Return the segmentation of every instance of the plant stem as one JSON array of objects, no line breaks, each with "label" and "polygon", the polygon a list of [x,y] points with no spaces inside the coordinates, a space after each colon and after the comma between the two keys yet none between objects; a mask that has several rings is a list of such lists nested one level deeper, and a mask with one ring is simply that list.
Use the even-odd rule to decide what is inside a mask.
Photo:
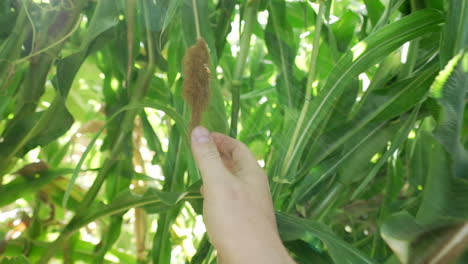
[{"label": "plant stem", "polygon": [[[171,227],[181,210],[181,206],[175,206],[169,210],[169,211],[159,215],[158,226],[157,231],[153,239],[153,249],[154,253],[152,255],[153,263],[167,263],[169,260],[172,253],[169,249],[171,248],[169,241]],[[185,167],[182,161],[183,148],[184,146],[183,142],[187,142],[185,133],[179,133],[178,138],[175,144],[177,149],[174,153],[174,164],[166,171],[167,175],[172,175],[172,177],[165,188],[170,192],[175,192],[183,189],[183,172]],[[187,114],[188,110],[187,104],[184,103],[182,111],[184,116]],[[170,158],[165,161],[169,162]]]},{"label": "plant stem", "polygon": [[333,204],[336,199],[338,194],[343,190],[344,186],[341,182],[336,181],[329,192],[315,208],[315,209],[312,214],[313,217],[319,221],[321,221],[328,211],[331,205]]},{"label": "plant stem", "polygon": [[44,48],[40,50],[32,52],[28,55],[14,62],[15,64],[19,64],[25,62],[30,59],[41,54],[46,52],[51,49],[65,42],[74,33],[78,30],[81,23],[81,18],[76,21],[76,22],[73,28],[65,35],[58,40]]},{"label": "plant stem", "polygon": [[134,213],[135,221],[134,228],[136,243],[137,244],[136,249],[137,260],[142,263],[146,262],[146,237],[148,230],[147,226],[148,220],[148,216],[145,210],[141,208],[135,208],[135,215]]},{"label": "plant stem", "polygon": [[151,32],[150,27],[151,21],[149,11],[148,1],[143,1],[143,5],[145,10],[144,15],[145,22],[146,26],[146,33],[148,48],[148,55],[149,53],[148,62],[148,66],[150,66],[154,67],[154,57],[155,59],[154,52],[155,48],[154,43],[153,36]]},{"label": "plant stem", "polygon": [[320,39],[322,26],[323,22],[323,17],[326,7],[326,5],[322,2],[320,2],[315,28],[315,32],[314,36],[312,53],[311,55],[310,68],[308,74],[306,92],[304,105],[308,104],[312,98],[312,91],[313,87],[312,86],[315,79],[317,62],[318,55],[320,43]]},{"label": "plant stem", "polygon": [[[64,229],[61,233],[59,237],[46,248],[45,252],[37,263],[40,264],[45,264],[49,263],[49,261],[55,254],[64,244],[67,239],[74,233],[84,226],[94,221],[99,218],[106,216],[111,216],[125,211],[131,208],[141,207],[157,203],[161,203],[161,199],[156,195],[151,195],[153,196],[143,197],[129,203],[122,204],[117,207],[108,206],[103,208],[100,212],[93,211],[89,214],[82,215],[82,219],[75,219],[78,221],[71,221]],[[180,202],[191,199],[202,199],[202,197],[198,195],[186,195]],[[109,209],[109,207],[113,207]]]},{"label": "plant stem", "polygon": [[22,4],[25,6],[20,11],[16,20],[15,26],[13,30],[8,39],[4,41],[0,47],[0,91],[4,90],[8,87],[9,79],[12,75],[11,73],[14,69],[15,66],[13,61],[19,57],[21,53],[21,48],[29,32],[29,28],[27,20],[26,9],[26,4]]},{"label": "plant stem", "polygon": [[[134,208],[134,215],[135,219],[134,226],[134,235],[136,242],[136,254],[138,263],[146,263],[146,244],[148,216],[145,210],[141,208]],[[142,173],[147,174],[145,167],[144,160],[140,151],[142,144],[142,136],[143,132],[142,127],[142,122],[140,121],[134,133],[133,156],[133,167],[141,166]],[[135,186],[138,186],[134,191],[142,196],[147,191],[148,187],[146,183],[139,184],[139,181],[133,179],[132,182]]]},{"label": "plant stem", "polygon": [[320,38],[323,21],[323,16],[325,12],[326,8],[326,3],[320,1],[319,9],[316,21],[314,38],[309,71],[308,75],[306,91],[304,104],[293,135],[284,159],[283,165],[279,177],[278,188],[275,188],[274,197],[277,198],[281,192],[282,186],[281,180],[285,177],[290,166],[294,155],[292,153],[302,127],[310,102],[312,98],[312,86],[315,79],[317,62],[318,55],[320,43]]},{"label": "plant stem", "polygon": [[54,100],[49,108],[43,113],[41,117],[38,121],[26,135],[22,137],[20,141],[11,148],[10,148],[8,153],[6,157],[0,162],[0,171],[8,165],[10,161],[26,144],[28,142],[46,127],[47,125],[54,116],[57,108],[60,104],[64,104],[60,97],[56,96]]},{"label": "plant stem", "polygon": [[[139,110],[137,109],[133,109],[126,112],[123,119],[122,126],[124,128],[119,134],[110,155],[97,177],[92,186],[87,193],[74,218],[80,219],[78,218],[85,213],[86,208],[90,206],[97,196],[98,192],[105,180],[110,169],[111,169],[115,162],[112,158],[118,155],[120,152],[131,131],[135,117]],[[147,47],[148,57],[148,64],[145,69],[141,71],[130,100],[130,104],[138,103],[142,101],[147,93],[148,87],[154,73],[155,68],[154,43],[153,37],[150,31],[150,18],[148,1],[142,1],[144,12],[144,18],[146,26]],[[131,59],[129,57],[127,73],[127,85],[129,84],[131,71]],[[130,20],[129,28],[132,24]],[[133,12],[130,8],[128,11]],[[128,6],[132,6],[131,2]],[[130,19],[131,21],[133,16],[132,15]]]},{"label": "plant stem", "polygon": [[128,52],[127,67],[126,86],[128,93],[130,93],[130,89],[129,89],[133,65],[133,61],[134,57],[133,50],[134,44],[133,46],[134,40],[135,18],[136,0],[128,0],[127,3],[126,7],[127,19],[127,46]]},{"label": "plant stem", "polygon": [[[401,68],[401,71],[398,77],[400,80],[410,76],[413,71],[418,57],[419,45],[419,39],[415,39],[409,43],[409,45],[407,53],[406,61]],[[411,8],[412,12],[416,12],[418,9],[417,3],[413,0],[411,0]]]},{"label": "plant stem", "polygon": [[259,2],[258,0],[254,0],[246,3],[245,14],[245,22],[243,31],[240,40],[240,50],[237,58],[235,71],[231,82],[226,82],[225,90],[231,90],[232,98],[231,124],[230,129],[230,136],[236,139],[238,131],[238,122],[240,107],[240,90],[241,86],[240,82],[244,72],[245,66],[250,49],[250,43],[256,21]]},{"label": "plant stem", "polygon": [[[117,161],[112,158],[118,155],[133,126],[134,119],[139,110],[136,109],[131,109],[125,113],[122,124],[122,129],[118,135],[111,152],[98,174],[93,184],[86,194],[78,208],[75,215],[69,223],[67,227],[80,220],[80,218],[84,215],[95,199],[110,170]],[[147,1],[143,1],[145,22],[147,26],[146,30],[148,45],[148,65],[141,72],[130,100],[130,104],[138,103],[143,100],[146,94],[147,88],[155,70],[154,59],[154,44],[149,27],[149,10]],[[60,247],[56,246],[54,247],[50,247],[46,250],[49,254],[42,257],[39,263],[47,263],[50,259]],[[60,236],[57,240],[62,239],[62,234]]]},{"label": "plant stem", "polygon": [[[44,91],[48,73],[56,56],[60,52],[63,42],[54,46],[50,54],[42,54],[34,55],[30,60],[30,64],[28,72],[22,85],[18,92],[17,109],[14,117],[9,123],[3,134],[7,134],[9,130],[24,119],[30,116],[36,109],[38,102]],[[39,120],[27,134],[20,141],[8,143],[8,148],[0,149],[0,185],[4,173],[8,170],[8,166],[16,155],[24,146],[31,139],[46,128],[54,113],[54,109],[64,103],[65,98],[57,96],[54,100],[50,108],[43,114]],[[49,38],[53,40],[67,34],[69,28],[75,24],[79,17],[83,6],[86,0],[79,0],[72,11],[64,10],[60,10],[53,21],[55,22],[49,27],[49,31],[58,24],[61,15],[68,14],[67,21],[61,21],[61,26],[60,30]],[[26,18],[27,14],[21,15],[21,12],[18,23],[23,23]],[[47,45],[49,40],[46,38],[37,45]],[[21,51],[21,43],[11,43],[9,44],[19,46]],[[21,33],[22,34],[29,32],[29,28]],[[18,34],[21,32],[15,32],[12,34]],[[25,11],[23,7],[20,12]],[[17,41],[21,40],[20,37]]]},{"label": "plant stem", "polygon": [[201,34],[199,18],[198,8],[197,4],[197,0],[192,0],[193,9],[195,22],[196,33],[197,35],[197,39],[199,39],[201,38]]},{"label": "plant stem", "polygon": [[377,30],[381,28],[387,24],[388,20],[393,13],[394,12],[406,1],[404,0],[391,0],[387,7],[386,8],[382,16],[379,20],[377,24],[372,30],[372,32],[376,32]]},{"label": "plant stem", "polygon": [[43,254],[37,263],[38,264],[45,264],[49,263],[49,260],[55,255],[56,251],[62,247],[65,243],[69,236],[75,232],[73,231],[69,232],[64,230],[60,235],[53,243],[48,246]]},{"label": "plant stem", "polygon": [[[108,171],[111,169],[115,161],[111,159],[119,154],[128,134],[131,130],[135,117],[139,110],[137,109],[131,109],[125,113],[122,124],[122,129],[119,134],[112,150],[110,154],[111,158],[107,160],[90,189],[83,200],[80,207],[82,210],[86,210],[94,200],[107,175]],[[138,103],[144,99],[150,81],[153,75],[155,69],[154,62],[154,44],[149,27],[147,26],[148,55],[149,60],[146,69],[143,70],[135,86],[134,92],[130,100],[130,104]],[[143,1],[145,12],[145,22],[149,25],[149,9],[147,6],[147,1]],[[77,210],[77,215],[79,215],[81,210]]]},{"label": "plant stem", "polygon": [[276,12],[276,7],[271,0],[269,3],[269,10],[273,29],[276,36],[276,40],[278,47],[280,62],[281,65],[279,71],[279,72],[283,73],[286,93],[287,106],[292,107],[293,105],[292,92],[293,88],[291,86],[291,82],[288,70],[289,63],[285,57],[287,56],[284,45],[283,41],[279,37],[282,32],[278,29],[282,27],[276,15],[274,15]]}]

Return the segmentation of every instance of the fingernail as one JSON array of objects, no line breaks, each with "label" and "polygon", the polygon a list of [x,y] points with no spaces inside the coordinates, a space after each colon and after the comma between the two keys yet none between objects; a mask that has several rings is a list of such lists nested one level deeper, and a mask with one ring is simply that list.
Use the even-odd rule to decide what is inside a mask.
[{"label": "fingernail", "polygon": [[209,135],[209,131],[205,128],[201,126],[197,126],[192,132],[192,138],[195,142],[200,143],[204,143],[209,141],[210,140]]}]

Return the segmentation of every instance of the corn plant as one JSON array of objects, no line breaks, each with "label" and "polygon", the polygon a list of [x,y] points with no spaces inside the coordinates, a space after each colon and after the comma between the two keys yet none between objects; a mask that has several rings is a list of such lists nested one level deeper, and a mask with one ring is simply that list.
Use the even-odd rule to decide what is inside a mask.
[{"label": "corn plant", "polygon": [[[191,155],[189,131],[200,122],[210,130],[227,134],[247,144],[268,174],[281,239],[297,263],[463,263],[468,262],[468,110],[468,1],[462,0],[94,0],[1,0],[0,8],[0,263],[217,263],[216,252],[205,232],[202,220],[201,178]],[[209,90],[192,90],[194,83],[203,83]]]}]

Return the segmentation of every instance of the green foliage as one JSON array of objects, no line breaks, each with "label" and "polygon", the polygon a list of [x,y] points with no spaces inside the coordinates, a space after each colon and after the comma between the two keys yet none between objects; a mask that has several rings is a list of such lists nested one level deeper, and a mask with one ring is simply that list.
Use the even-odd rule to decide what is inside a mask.
[{"label": "green foliage", "polygon": [[8,257],[2,260],[0,263],[5,264],[29,264],[30,262],[24,256],[21,256],[17,257]]},{"label": "green foliage", "polygon": [[299,218],[281,214],[277,214],[277,219],[282,237],[285,241],[301,239],[310,243],[312,248],[314,243],[314,238],[320,239],[328,249],[333,260],[338,263],[345,259],[352,263],[375,263],[369,257],[363,254],[351,245],[337,238],[336,235],[331,232],[328,227],[322,224],[304,220]]},{"label": "green foliage", "polygon": [[268,173],[280,234],[287,248],[298,263],[463,263],[466,258],[468,207],[468,105],[468,4],[460,0],[388,1],[373,0],[311,1],[269,0],[195,0],[112,0],[86,1],[2,0],[0,6],[0,194],[0,263],[48,263],[52,259],[65,262],[82,261],[89,263],[217,263],[216,254],[203,227],[202,214],[201,180],[190,151],[188,126],[189,110],[182,98],[182,59],[187,48],[195,43],[199,35],[205,39],[210,49],[211,99],[202,123],[211,130],[228,133],[246,143]]}]

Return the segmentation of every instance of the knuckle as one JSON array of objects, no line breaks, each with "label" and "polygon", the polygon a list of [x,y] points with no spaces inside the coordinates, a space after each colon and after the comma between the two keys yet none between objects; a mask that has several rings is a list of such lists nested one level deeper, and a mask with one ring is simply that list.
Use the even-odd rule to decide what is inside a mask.
[{"label": "knuckle", "polygon": [[206,160],[216,160],[220,159],[220,155],[218,151],[215,150],[210,148],[211,149],[206,149],[202,154],[202,158]]},{"label": "knuckle", "polygon": [[242,152],[244,152],[249,151],[250,153],[250,150],[244,143],[239,141],[237,145],[236,146],[236,150]]}]

